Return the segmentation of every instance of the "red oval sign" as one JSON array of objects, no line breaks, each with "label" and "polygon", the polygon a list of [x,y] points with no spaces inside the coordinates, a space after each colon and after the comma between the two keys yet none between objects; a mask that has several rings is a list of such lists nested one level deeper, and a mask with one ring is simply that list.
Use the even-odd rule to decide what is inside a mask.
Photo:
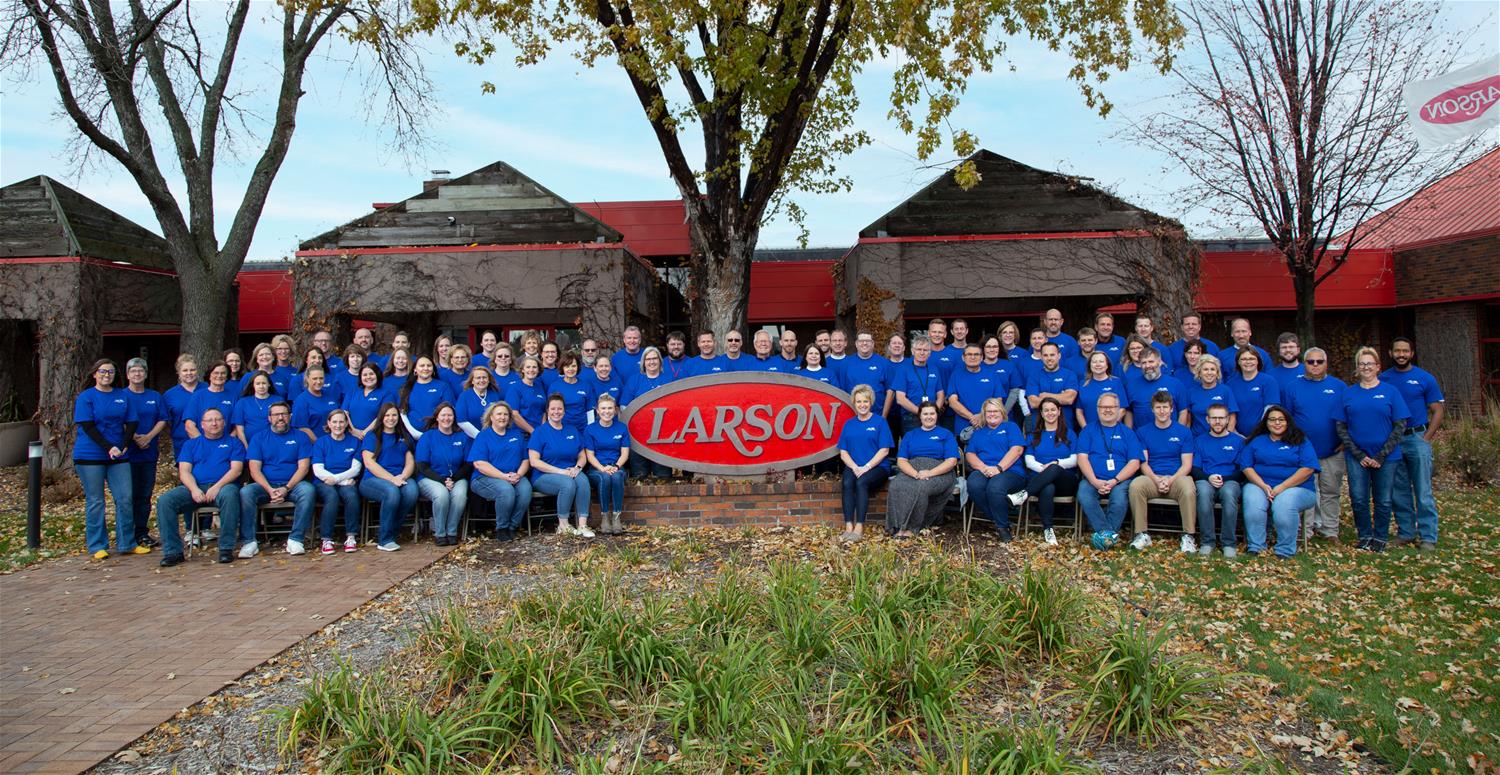
[{"label": "red oval sign", "polygon": [[794,468],[826,459],[836,453],[838,436],[844,422],[854,416],[849,394],[823,383],[792,374],[743,372],[690,377],[658,387],[636,398],[623,412],[632,440],[632,452],[667,466],[700,473],[749,475]]},{"label": "red oval sign", "polygon": [[1421,119],[1429,123],[1442,124],[1459,123],[1475,119],[1481,116],[1500,100],[1500,76],[1492,76],[1479,81],[1454,87],[1430,99],[1420,110]]}]

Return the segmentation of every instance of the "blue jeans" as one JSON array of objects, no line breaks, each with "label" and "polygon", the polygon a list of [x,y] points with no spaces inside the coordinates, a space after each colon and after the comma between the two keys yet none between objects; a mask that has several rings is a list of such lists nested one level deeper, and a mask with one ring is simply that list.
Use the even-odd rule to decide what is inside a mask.
[{"label": "blue jeans", "polygon": [[[179,485],[158,498],[156,506],[158,531],[163,544],[163,553],[168,556],[183,554],[183,547],[179,524],[184,519],[190,520],[193,513],[206,505],[194,501],[190,492],[186,486]],[[214,502],[220,513],[220,520],[224,525],[239,524],[240,488],[236,483],[228,483],[221,488]],[[221,534],[234,532],[226,528]],[[232,545],[220,548],[233,549]]]},{"label": "blue jeans", "polygon": [[557,496],[557,514],[560,519],[577,516],[586,518],[589,512],[590,493],[589,478],[583,475],[572,477],[560,474],[542,474],[534,480],[533,486],[536,491],[546,494]]},{"label": "blue jeans", "polygon": [[601,511],[605,513],[619,512],[623,511],[623,490],[626,478],[625,471],[621,469],[612,475],[590,467],[586,472],[589,483],[598,493]]},{"label": "blue jeans", "polygon": [[502,479],[477,474],[473,479],[471,487],[475,495],[494,502],[495,508],[495,525],[497,531],[519,529],[529,508],[532,497],[532,488],[528,479],[523,476],[514,485]]},{"label": "blue jeans", "polygon": [[[1242,484],[1238,481],[1226,479],[1220,488],[1215,488],[1208,480],[1196,480],[1198,532],[1200,546],[1212,548],[1216,544],[1221,547],[1234,547],[1237,542],[1237,524],[1240,512],[1242,489]],[[1214,508],[1215,501],[1222,506],[1221,522],[1216,531]]]},{"label": "blue jeans", "polygon": [[366,476],[358,486],[359,494],[367,500],[379,503],[379,527],[377,540],[378,544],[394,543],[404,521],[414,508],[419,493],[417,484],[409,479],[399,488],[388,481],[372,476]]},{"label": "blue jeans", "polygon": [[456,537],[467,502],[469,483],[467,479],[456,480],[451,490],[442,482],[420,477],[417,482],[420,495],[431,502],[433,534],[438,537]]},{"label": "blue jeans", "polygon": [[[289,539],[305,543],[306,533],[311,524],[315,503],[316,493],[312,484],[304,480],[292,487],[286,496],[286,501],[293,503],[293,523]],[[241,502],[240,529],[242,544],[255,540],[257,523],[258,505],[270,502],[269,492],[259,484],[252,482],[241,489],[240,496]],[[284,483],[272,482],[273,486],[284,486]],[[221,547],[224,542],[221,536]]]},{"label": "blue jeans", "polygon": [[671,469],[664,465],[649,460],[643,456],[633,453],[628,462],[629,473],[632,478],[644,478],[648,477],[667,478],[671,476]]},{"label": "blue jeans", "polygon": [[1374,541],[1383,546],[1387,542],[1393,509],[1393,486],[1397,468],[1403,464],[1401,460],[1393,461],[1387,460],[1379,469],[1362,467],[1351,455],[1346,455],[1347,476],[1354,521],[1358,537],[1362,541]]},{"label": "blue jeans", "polygon": [[1093,532],[1118,533],[1128,510],[1129,504],[1128,492],[1130,487],[1125,483],[1116,484],[1109,494],[1107,511],[1101,503],[1101,496],[1097,489],[1089,483],[1086,478],[1082,478],[1078,484],[1077,500],[1085,515]]},{"label": "blue jeans", "polygon": [[1438,515],[1432,487],[1433,454],[1430,443],[1419,433],[1412,433],[1403,437],[1401,444],[1402,459],[1395,464],[1392,506],[1399,537],[1436,543],[1438,539]]},{"label": "blue jeans", "polygon": [[1011,504],[1007,496],[1026,488],[1027,479],[1015,470],[1004,470],[992,478],[977,470],[971,470],[967,478],[967,488],[968,496],[985,516],[999,529],[1009,529]]},{"label": "blue jeans", "polygon": [[1275,554],[1280,557],[1290,557],[1296,554],[1302,511],[1314,507],[1318,500],[1317,492],[1298,486],[1284,491],[1272,501],[1260,487],[1246,483],[1242,488],[1241,496],[1246,527],[1247,551],[1258,554],[1266,549],[1268,516],[1276,532]]},{"label": "blue jeans", "polygon": [[120,552],[129,552],[137,546],[132,513],[132,486],[130,463],[123,461],[95,464],[75,462],[75,469],[85,494],[86,538],[88,553],[109,549],[109,532],[106,524],[105,503],[105,485],[107,481],[115,506],[116,549]]},{"label": "blue jeans", "polygon": [[884,466],[876,466],[858,477],[853,476],[852,470],[846,467],[842,467],[842,504],[843,518],[846,523],[865,524],[867,517],[870,494],[888,481],[891,472]]},{"label": "blue jeans", "polygon": [[318,500],[322,502],[319,525],[319,536],[326,540],[333,540],[337,518],[341,511],[346,535],[358,535],[360,527],[360,499],[356,485],[332,486],[320,481],[315,481],[314,486]]},{"label": "blue jeans", "polygon": [[157,467],[157,460],[130,461],[133,524],[136,543],[139,543],[148,536],[149,523],[151,507],[151,497],[154,489]]}]

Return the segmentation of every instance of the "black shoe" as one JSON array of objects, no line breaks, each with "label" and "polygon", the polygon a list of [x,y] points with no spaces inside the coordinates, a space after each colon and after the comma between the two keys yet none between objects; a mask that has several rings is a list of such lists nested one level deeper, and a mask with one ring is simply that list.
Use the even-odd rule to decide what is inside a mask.
[{"label": "black shoe", "polygon": [[171,567],[184,563],[184,556],[180,554],[165,555],[160,561],[158,566],[163,567]]},{"label": "black shoe", "polygon": [[155,537],[147,534],[137,540],[137,544],[145,546],[149,548],[155,548],[161,545],[160,541]]},{"label": "black shoe", "polygon": [[234,553],[230,550],[221,549],[218,554],[217,562],[221,564],[228,564],[233,562],[234,558]]},{"label": "black shoe", "polygon": [[1011,542],[1013,538],[1012,532],[1007,528],[998,528],[998,537],[1001,542]]},{"label": "black shoe", "polygon": [[1356,548],[1359,550],[1369,550],[1370,546],[1370,539],[1361,538],[1357,540]]}]

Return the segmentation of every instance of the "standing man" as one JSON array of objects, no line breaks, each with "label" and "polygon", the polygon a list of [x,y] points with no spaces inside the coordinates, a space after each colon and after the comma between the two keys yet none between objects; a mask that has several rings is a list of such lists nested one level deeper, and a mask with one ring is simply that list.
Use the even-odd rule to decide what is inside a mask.
[{"label": "standing man", "polygon": [[1249,321],[1243,317],[1234,319],[1231,323],[1231,346],[1237,347],[1242,346],[1252,346],[1261,356],[1264,363],[1271,363],[1275,362],[1265,350],[1251,342],[1252,332]]},{"label": "standing man", "polygon": [[830,353],[831,345],[831,334],[828,330],[820,329],[814,333],[814,343],[825,358]]},{"label": "standing man", "polygon": [[1433,462],[1431,442],[1442,422],[1445,410],[1444,395],[1434,376],[1414,363],[1414,345],[1408,337],[1396,337],[1389,352],[1395,365],[1380,374],[1380,379],[1395,386],[1407,403],[1411,418],[1401,442],[1402,458],[1396,465],[1393,488],[1393,510],[1398,532],[1394,544],[1401,547],[1420,540],[1420,549],[1428,551],[1435,549],[1438,536],[1438,517],[1431,481]]},{"label": "standing man", "polygon": [[375,349],[376,341],[373,330],[369,328],[358,328],[353,335],[353,343],[358,345],[366,351],[366,361],[377,365],[383,372],[386,368],[389,356],[382,356],[377,354]]},{"label": "standing man", "polygon": [[876,356],[873,335],[867,331],[859,331],[856,337],[856,355],[845,360],[842,367],[844,383],[849,391],[859,384],[867,384],[873,389],[875,401],[881,417],[888,417],[893,400],[890,377],[892,365],[888,359]]},{"label": "standing man", "polygon": [[1150,348],[1141,354],[1140,369],[1127,374],[1125,378],[1126,394],[1130,398],[1131,427],[1142,427],[1153,420],[1152,397],[1159,391],[1166,390],[1172,398],[1172,405],[1177,411],[1176,421],[1185,426],[1189,421],[1189,394],[1182,382],[1174,377],[1166,375],[1162,370],[1160,353]]},{"label": "standing man", "polygon": [[1271,376],[1277,381],[1279,387],[1285,392],[1288,383],[1305,373],[1305,369],[1301,362],[1301,349],[1299,339],[1295,333],[1289,332],[1283,332],[1277,339],[1278,360],[1275,366],[1270,369]]},{"label": "standing man", "polygon": [[313,333],[312,340],[312,345],[322,353],[324,359],[325,369],[329,372],[330,378],[327,383],[332,385],[337,377],[345,371],[344,362],[334,349],[334,340],[331,332],[321,329]]},{"label": "standing man", "polygon": [[715,355],[716,341],[712,331],[703,331],[697,337],[698,356],[690,360],[684,368],[685,376],[701,376],[709,374],[724,373],[731,370],[722,355]]},{"label": "standing man", "polygon": [[[1033,420],[1038,417],[1036,413],[1042,400],[1049,397],[1061,404],[1065,423],[1072,427],[1076,426],[1074,407],[1079,392],[1079,379],[1073,371],[1061,368],[1061,350],[1057,342],[1049,341],[1041,346],[1042,368],[1031,372],[1025,388],[1026,399],[1031,407]],[[1005,395],[1003,386],[1000,395],[1003,401]]]},{"label": "standing man", "polygon": [[1097,343],[1097,332],[1092,327],[1084,327],[1078,331],[1077,339],[1079,350],[1078,354],[1070,360],[1064,358],[1063,367],[1072,371],[1076,374],[1081,382],[1087,373],[1087,363],[1090,356],[1098,350]]},{"label": "standing man", "polygon": [[[1128,508],[1128,488],[1124,484],[1132,479],[1139,470],[1143,452],[1138,438],[1134,432],[1120,422],[1121,410],[1118,397],[1111,393],[1103,393],[1097,400],[1098,422],[1086,426],[1077,446],[1078,466],[1083,478],[1078,490],[1077,500],[1090,524],[1093,534],[1091,544],[1097,549],[1107,549],[1118,543],[1118,533]],[[1107,500],[1107,509],[1101,504]]]},{"label": "standing man", "polygon": [[962,350],[957,348],[949,348],[946,342],[948,329],[946,324],[941,318],[934,318],[929,323],[927,327],[928,340],[931,346],[930,360],[939,370],[943,377],[945,384],[955,369],[961,367],[962,357]]},{"label": "standing man", "polygon": [[754,358],[742,371],[760,371],[789,373],[792,369],[787,367],[784,360],[778,355],[773,353],[773,349],[771,335],[765,329],[757,330],[753,337]]},{"label": "standing man", "polygon": [[1205,346],[1205,354],[1217,356],[1220,350],[1219,346],[1213,341],[1202,336],[1202,323],[1201,316],[1198,312],[1190,310],[1181,316],[1180,326],[1182,335],[1177,341],[1168,346],[1171,369],[1175,372],[1183,371],[1188,368],[1184,354],[1185,342],[1195,339],[1202,341]]},{"label": "standing man", "polygon": [[[626,327],[622,333],[622,349],[611,356],[612,371],[622,379],[628,379],[640,373],[640,359],[643,353],[642,338],[642,332],[639,327],[632,325]],[[587,363],[593,363],[592,359],[588,359]]]},{"label": "standing man", "polygon": [[1317,479],[1318,502],[1312,523],[1304,526],[1304,539],[1310,536],[1333,543],[1339,543],[1340,496],[1344,486],[1347,471],[1342,444],[1337,435],[1335,419],[1342,409],[1345,384],[1338,379],[1327,375],[1328,365],[1326,351],[1314,346],[1303,354],[1305,373],[1289,383],[1283,391],[1283,401],[1298,426],[1312,444],[1320,463]]},{"label": "standing man", "polygon": [[1125,344],[1124,337],[1118,337],[1114,335],[1115,323],[1114,317],[1111,313],[1101,312],[1096,314],[1093,327],[1097,335],[1097,349],[1108,353],[1112,363],[1118,363]]},{"label": "standing man", "polygon": [[829,348],[825,355],[824,368],[830,369],[835,377],[835,383],[847,389],[852,389],[853,385],[844,383],[843,365],[848,356],[847,349],[847,335],[842,329],[834,328],[829,335]]},{"label": "standing man", "polygon": [[1060,310],[1054,308],[1046,310],[1042,317],[1042,325],[1047,337],[1047,341],[1058,345],[1063,362],[1069,362],[1080,354],[1079,342],[1072,336],[1063,331],[1064,318]]},{"label": "standing man", "polygon": [[1154,337],[1155,328],[1153,319],[1149,315],[1143,314],[1138,314],[1135,319],[1134,328],[1135,333],[1149,344],[1160,356],[1162,368],[1169,368],[1172,362],[1168,347],[1156,341]]},{"label": "standing man", "polygon": [[1141,551],[1152,543],[1147,528],[1148,500],[1155,498],[1168,498],[1177,502],[1183,531],[1180,542],[1180,551],[1187,553],[1197,551],[1197,545],[1193,535],[1196,528],[1197,492],[1190,474],[1193,466],[1193,435],[1186,427],[1175,421],[1171,393],[1160,390],[1150,398],[1154,422],[1140,424],[1136,431],[1143,449],[1143,457],[1139,475],[1132,480],[1128,491],[1135,532],[1131,547]]},{"label": "standing man", "polygon": [[723,356],[725,363],[725,370],[732,372],[753,370],[752,365],[752,358],[743,353],[743,337],[740,331],[732,329],[725,335],[726,350]]},{"label": "standing man", "polygon": [[667,357],[662,370],[668,374],[671,381],[691,375],[686,371],[690,362],[686,354],[686,348],[685,335],[680,331],[674,330],[668,334],[666,341]]},{"label": "standing man", "polygon": [[950,330],[952,335],[952,341],[951,346],[957,349],[961,354],[968,343],[967,336],[969,332],[969,327],[966,321],[960,318],[953,321],[950,326]]},{"label": "standing man", "polygon": [[891,385],[896,403],[901,409],[901,427],[903,432],[919,426],[919,406],[926,401],[932,401],[941,411],[945,405],[945,395],[943,378],[938,368],[930,361],[931,345],[927,339],[917,339],[912,342],[911,358],[895,367]]},{"label": "standing man", "polygon": [[783,367],[778,370],[790,373],[800,366],[801,360],[798,350],[798,339],[796,333],[790,327],[782,332],[779,341],[780,352],[778,357],[783,361]]}]

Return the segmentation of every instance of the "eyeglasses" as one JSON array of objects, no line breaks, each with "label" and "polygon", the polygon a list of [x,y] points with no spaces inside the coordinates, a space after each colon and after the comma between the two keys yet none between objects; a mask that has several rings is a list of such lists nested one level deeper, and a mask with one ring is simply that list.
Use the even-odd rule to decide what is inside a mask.
[{"label": "eyeglasses", "polygon": [[1357,365],[1361,368],[1375,368],[1379,365],[1374,362],[1362,362]]},{"label": "eyeglasses", "polygon": [[108,368],[101,368],[96,372],[101,375],[112,375],[116,374],[116,370]]},{"label": "eyeglasses", "polygon": [[1320,365],[1326,363],[1326,359],[1307,359],[1304,363],[1311,365]]},{"label": "eyeglasses", "polygon": [[742,342],[743,340],[739,338],[729,338],[725,341],[727,342],[731,342],[736,343]]}]

